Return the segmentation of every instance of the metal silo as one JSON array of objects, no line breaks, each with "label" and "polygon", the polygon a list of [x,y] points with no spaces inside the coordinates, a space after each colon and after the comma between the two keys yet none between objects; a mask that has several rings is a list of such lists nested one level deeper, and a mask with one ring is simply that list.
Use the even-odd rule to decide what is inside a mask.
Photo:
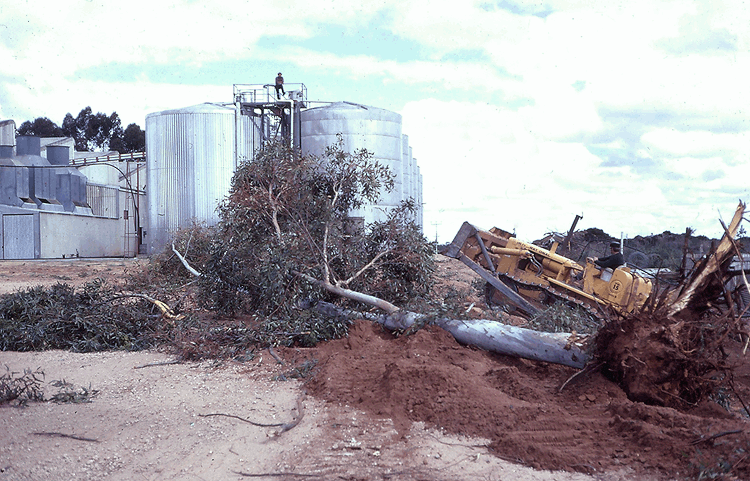
[{"label": "metal silo", "polygon": [[402,200],[407,200],[412,197],[411,188],[411,171],[410,167],[411,155],[411,149],[408,142],[408,135],[402,135],[402,179],[403,177],[402,186]]},{"label": "metal silo", "polygon": [[239,159],[250,158],[255,144],[247,116],[238,115],[233,107],[209,103],[194,106],[148,114],[146,118],[146,147],[148,163],[147,179],[149,228],[146,239],[151,253],[156,252],[168,244],[174,232],[181,228],[188,227],[194,221],[212,225],[219,220],[217,207],[230,190],[232,177]]},{"label": "metal silo", "polygon": [[417,165],[417,194],[415,199],[417,203],[417,222],[420,227],[423,231],[424,226],[423,219],[423,177],[420,171],[421,169],[417,164],[415,158],[415,165]]},{"label": "metal silo", "polygon": [[395,176],[394,189],[390,192],[382,192],[381,197],[377,204],[364,206],[358,212],[352,212],[352,217],[363,217],[365,222],[385,220],[388,210],[398,205],[403,197],[402,138],[402,118],[400,114],[386,110],[347,102],[341,102],[322,107],[313,108],[302,111],[300,115],[301,123],[300,131],[301,147],[304,153],[321,155],[326,147],[337,143],[337,133],[342,135],[345,150],[352,152],[363,147],[373,154],[376,160],[390,168]]}]

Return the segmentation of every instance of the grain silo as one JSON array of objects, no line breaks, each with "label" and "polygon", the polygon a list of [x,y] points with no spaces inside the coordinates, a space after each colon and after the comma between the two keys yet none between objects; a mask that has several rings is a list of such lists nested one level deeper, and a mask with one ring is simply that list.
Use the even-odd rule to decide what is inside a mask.
[{"label": "grain silo", "polygon": [[172,236],[178,229],[190,226],[193,221],[214,225],[219,220],[217,207],[230,190],[232,176],[240,160],[252,157],[252,153],[258,142],[254,139],[248,116],[236,116],[235,108],[211,103],[205,103],[195,106],[149,114],[146,118],[146,146],[148,161],[148,210],[149,226],[145,239],[150,253],[156,252],[168,244]]},{"label": "grain silo", "polygon": [[[413,197],[419,210],[422,203],[415,185],[416,179],[407,136],[402,135],[401,115],[387,110],[345,102],[307,109],[306,89],[302,83],[290,90],[284,99],[275,98],[269,85],[238,85],[234,86],[235,104],[206,103],[186,108],[149,114],[146,118],[146,146],[148,161],[148,209],[149,227],[144,238],[151,254],[165,247],[178,229],[188,227],[195,221],[212,225],[219,221],[217,207],[230,191],[232,175],[242,160],[250,159],[263,142],[281,137],[287,139],[305,153],[320,155],[342,135],[344,149],[350,152],[364,148],[373,153],[376,160],[390,168],[395,177],[393,190],[382,194],[378,204],[365,206],[350,214],[367,222],[386,219],[388,210],[399,205],[402,200]],[[414,219],[419,221],[418,211]]]},{"label": "grain silo", "polygon": [[407,135],[402,135],[402,197],[405,201],[413,197],[412,186],[412,177],[410,168],[411,154],[411,148],[409,144]]},{"label": "grain silo", "polygon": [[336,144],[339,133],[343,140],[343,148],[350,152],[363,148],[373,153],[376,160],[390,168],[395,176],[394,189],[390,192],[383,192],[377,204],[363,206],[358,212],[352,212],[352,217],[361,217],[367,223],[386,219],[388,210],[397,206],[403,198],[404,191],[402,118],[400,114],[383,109],[346,102],[340,102],[320,107],[312,108],[301,112],[301,146],[303,153],[321,155],[327,146]]},{"label": "grain silo", "polygon": [[[424,225],[423,217],[424,215],[423,192],[423,177],[419,165],[417,165],[417,180],[416,185],[417,191],[415,197],[414,197],[417,202],[417,212],[416,221],[419,226],[423,231]],[[414,159],[414,163],[417,164],[416,159]]]}]

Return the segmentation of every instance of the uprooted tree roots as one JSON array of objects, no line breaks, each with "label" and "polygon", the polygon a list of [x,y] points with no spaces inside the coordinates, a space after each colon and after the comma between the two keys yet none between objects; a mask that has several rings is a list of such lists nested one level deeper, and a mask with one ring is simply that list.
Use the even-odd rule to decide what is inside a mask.
[{"label": "uprooted tree roots", "polygon": [[706,398],[726,383],[730,368],[722,347],[735,326],[731,319],[724,317],[711,320],[685,316],[680,319],[667,318],[661,309],[631,317],[614,320],[601,329],[597,337],[597,358],[604,363],[606,373],[622,386],[631,400],[677,408],[693,405]]},{"label": "uprooted tree roots", "polygon": [[740,203],[724,237],[716,248],[698,264],[689,278],[675,290],[661,293],[652,299],[640,313],[613,319],[600,329],[594,342],[595,358],[604,365],[604,370],[625,390],[631,400],[672,407],[684,407],[697,404],[723,387],[731,388],[731,362],[726,354],[725,344],[732,341],[746,340],[748,333],[742,319],[734,316],[731,306],[722,307],[727,297],[723,287],[727,278],[727,268],[734,255],[740,253],[734,241],[746,205]]}]

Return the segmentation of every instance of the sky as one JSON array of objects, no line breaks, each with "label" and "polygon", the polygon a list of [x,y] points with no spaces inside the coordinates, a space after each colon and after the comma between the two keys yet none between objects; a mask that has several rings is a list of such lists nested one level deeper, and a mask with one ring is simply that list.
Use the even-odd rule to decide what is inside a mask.
[{"label": "sky", "polygon": [[448,243],[466,220],[485,230],[497,225],[524,240],[534,240],[550,232],[566,232],[579,214],[578,229],[597,227],[618,238],[695,229],[695,234],[718,238],[740,200],[748,201],[750,184],[750,5],[742,1],[638,0],[602,2],[575,0],[528,1],[360,0],[214,1],[160,0],[116,2],[93,0],[19,0],[0,4],[0,120],[26,121],[45,116],[60,125],[67,112],[75,116],[85,107],[108,114],[116,110],[125,126],[133,122],[144,128],[146,114],[208,102],[232,102],[233,84],[270,84],[280,70],[288,83],[305,83],[310,101],[348,101],[398,112],[423,176],[424,228],[426,237]]}]

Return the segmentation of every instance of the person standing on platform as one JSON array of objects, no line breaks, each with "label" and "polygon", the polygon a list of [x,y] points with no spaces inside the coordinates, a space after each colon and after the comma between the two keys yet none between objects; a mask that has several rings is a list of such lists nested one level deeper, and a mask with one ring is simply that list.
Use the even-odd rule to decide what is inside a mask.
[{"label": "person standing on platform", "polygon": [[281,91],[281,95],[285,95],[285,93],[283,85],[284,83],[284,79],[281,72],[279,72],[278,75],[275,80],[275,87],[277,98],[277,99],[281,100],[280,99],[279,91]]}]

